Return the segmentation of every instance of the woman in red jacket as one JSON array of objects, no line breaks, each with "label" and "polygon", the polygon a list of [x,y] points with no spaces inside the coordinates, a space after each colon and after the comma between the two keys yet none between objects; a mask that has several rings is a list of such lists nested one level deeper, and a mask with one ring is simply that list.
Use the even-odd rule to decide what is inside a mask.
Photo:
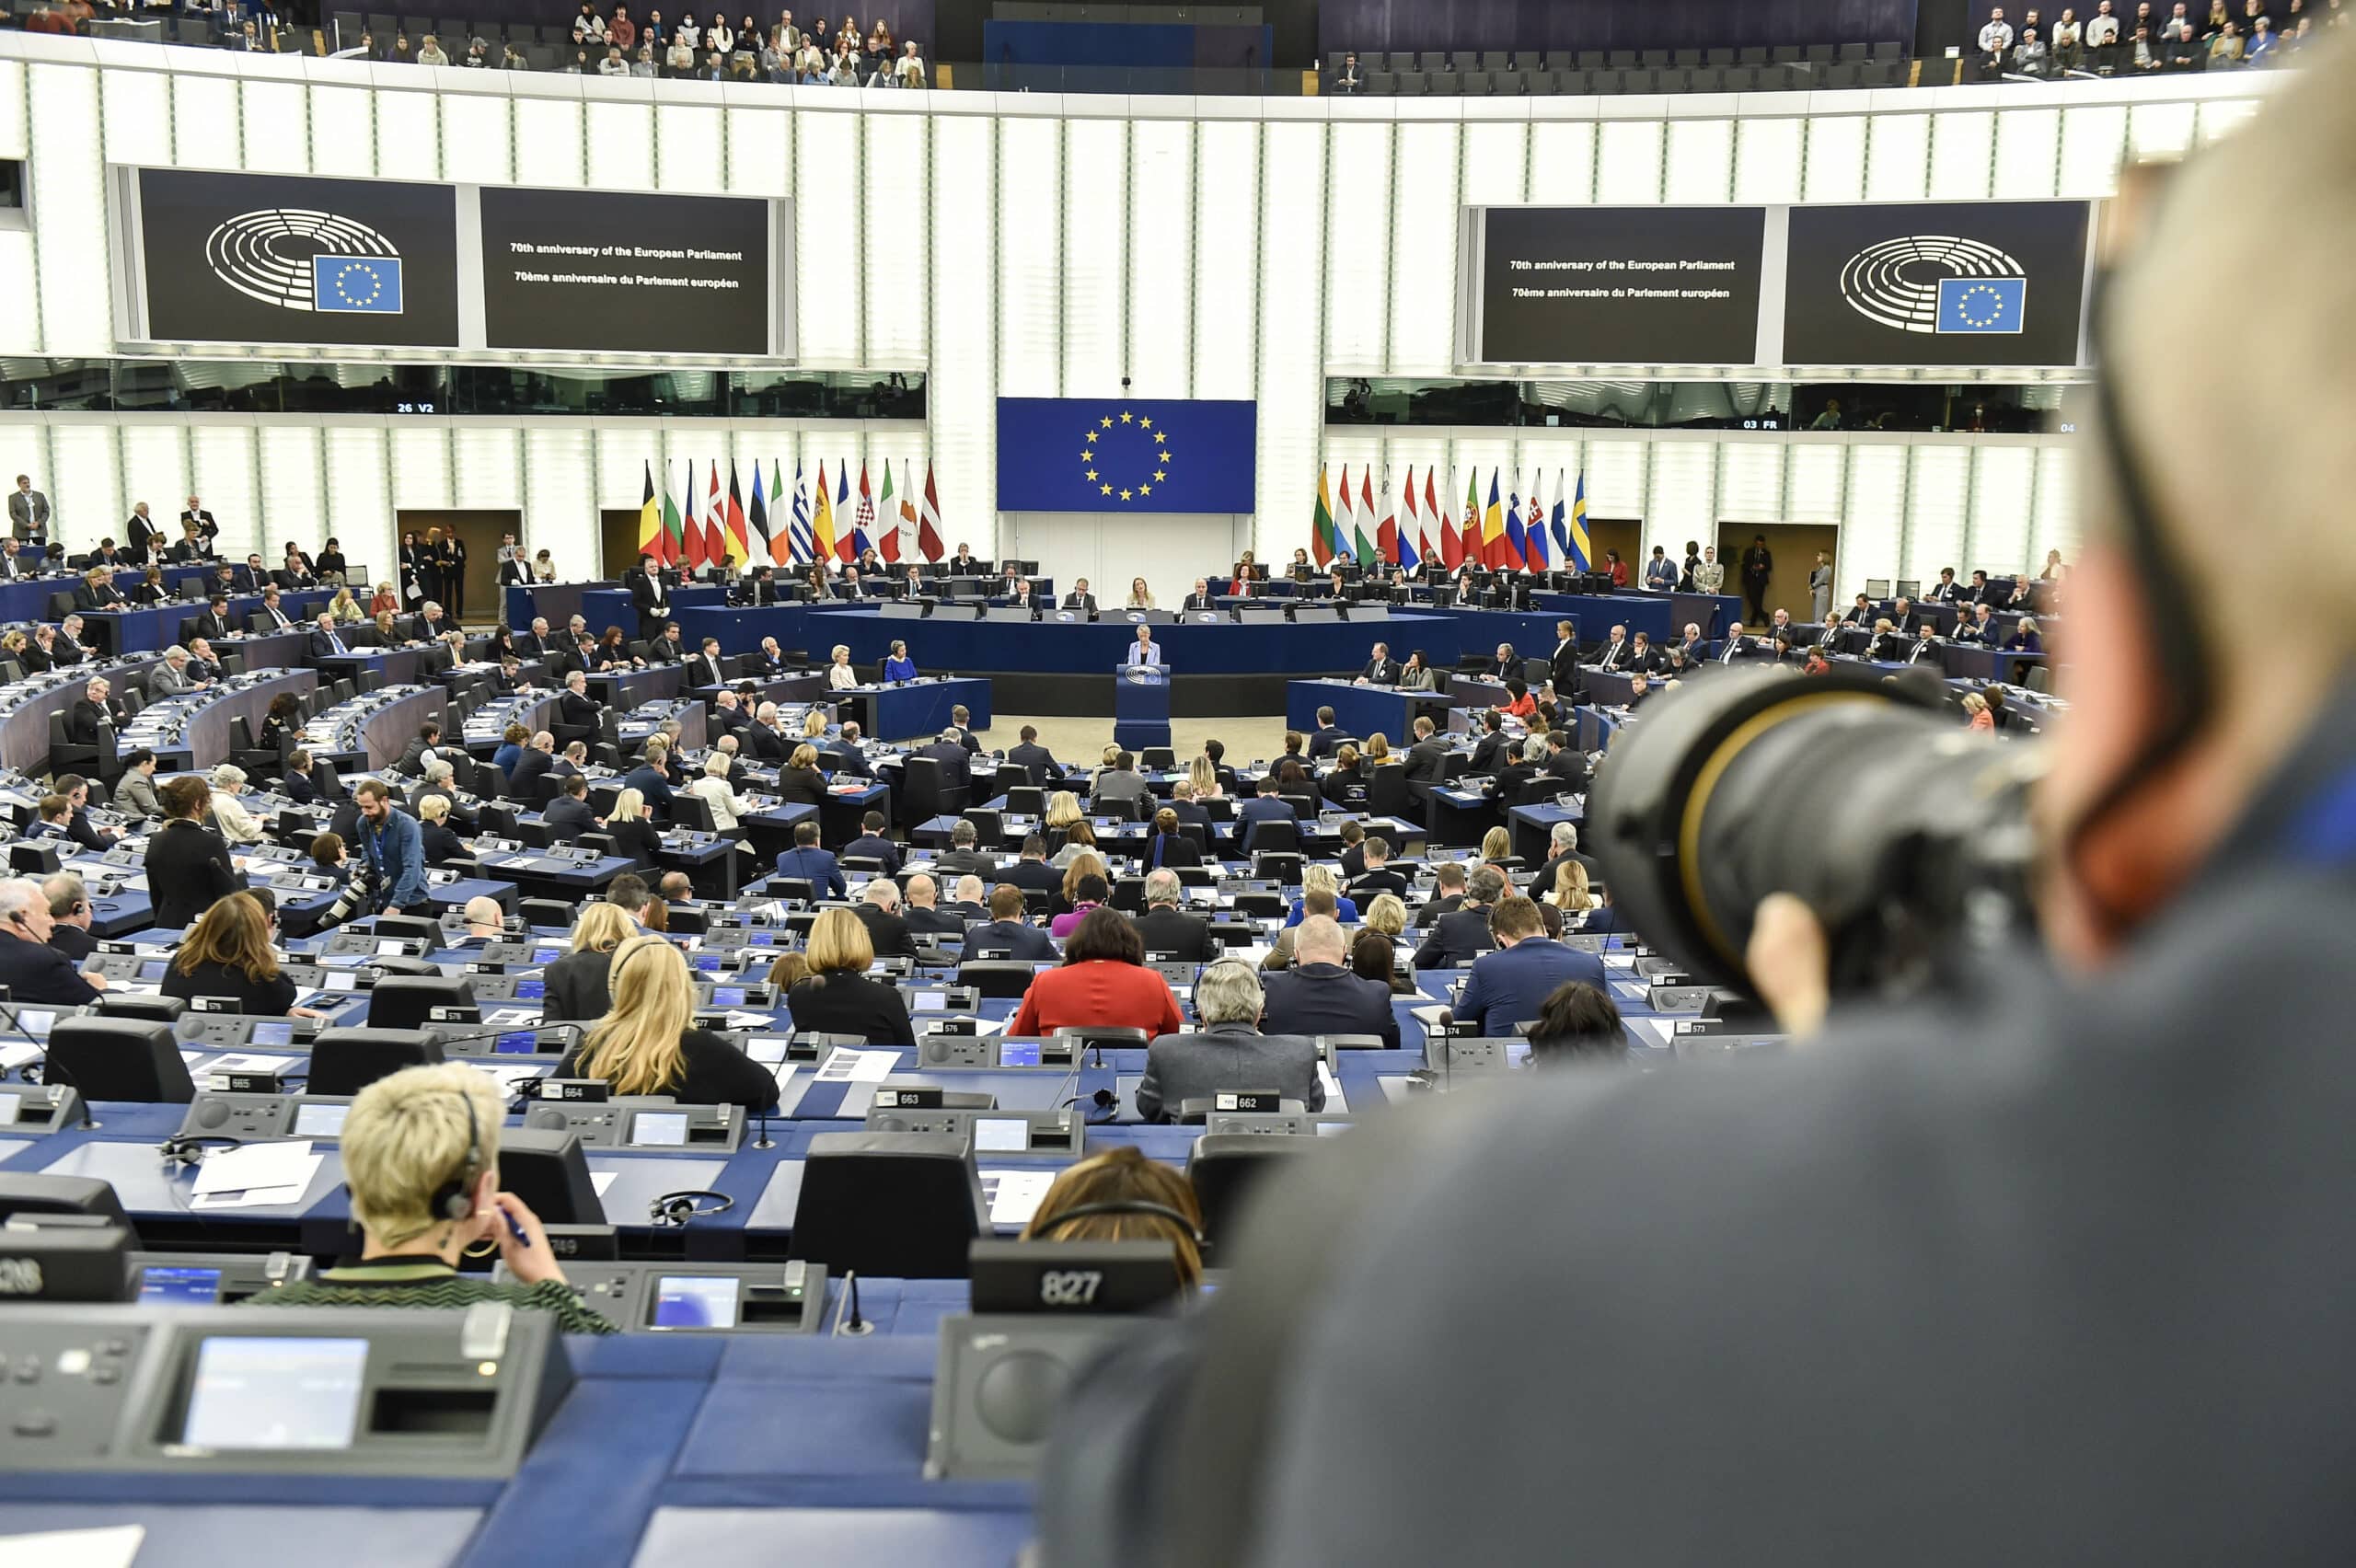
[{"label": "woman in red jacket", "polygon": [[1143,1030],[1149,1038],[1184,1031],[1184,1022],[1170,987],[1158,972],[1144,967],[1144,942],[1133,921],[1109,905],[1099,905],[1085,914],[1066,943],[1063,965],[1035,975],[1009,1030],[1010,1037],[1041,1037],[1065,1027],[1126,1027]]}]

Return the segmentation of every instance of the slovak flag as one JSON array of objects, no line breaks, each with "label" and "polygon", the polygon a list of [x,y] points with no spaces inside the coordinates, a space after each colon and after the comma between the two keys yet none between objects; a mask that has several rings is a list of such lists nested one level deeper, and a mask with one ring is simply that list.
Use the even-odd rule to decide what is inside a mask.
[{"label": "slovak flag", "polygon": [[1542,573],[1550,569],[1544,516],[1538,494],[1539,475],[1533,475],[1533,487],[1527,499],[1527,514],[1524,531],[1524,546],[1527,563],[1530,571]]}]

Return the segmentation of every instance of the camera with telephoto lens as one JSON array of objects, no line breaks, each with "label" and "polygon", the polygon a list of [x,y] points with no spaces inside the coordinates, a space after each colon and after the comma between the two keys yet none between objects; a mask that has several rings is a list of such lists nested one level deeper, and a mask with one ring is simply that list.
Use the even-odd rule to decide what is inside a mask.
[{"label": "camera with telephoto lens", "polygon": [[1961,961],[2028,934],[2034,923],[2029,884],[2036,844],[2027,812],[2027,786],[2041,769],[2043,748],[1959,729],[1944,690],[1842,669],[1809,678],[1761,665],[1715,673],[1654,699],[1599,766],[1588,802],[1581,846],[1599,859],[1614,902],[1633,928],[1698,978],[1755,995],[1744,961],[1757,904],[1769,893],[1791,893],[1811,907],[1827,932],[1833,994],[1910,995],[1954,983]]}]

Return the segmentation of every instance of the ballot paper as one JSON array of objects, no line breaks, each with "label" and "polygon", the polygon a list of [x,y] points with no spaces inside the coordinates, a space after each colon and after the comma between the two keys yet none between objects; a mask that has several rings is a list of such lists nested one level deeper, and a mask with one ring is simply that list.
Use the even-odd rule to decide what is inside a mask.
[{"label": "ballot paper", "polygon": [[1327,1112],[1346,1112],[1349,1108],[1346,1099],[1329,1065],[1321,1058],[1316,1066],[1318,1078],[1325,1092],[1323,1110]]},{"label": "ballot paper", "polygon": [[209,1155],[198,1167],[191,1208],[202,1210],[293,1205],[300,1203],[326,1157],[313,1153],[309,1139],[242,1145]]},{"label": "ballot paper", "polygon": [[1003,1170],[980,1171],[980,1178],[994,1225],[1018,1226],[1029,1224],[1056,1178],[1056,1170]]},{"label": "ballot paper", "polygon": [[208,1064],[207,1072],[216,1075],[229,1073],[283,1074],[294,1068],[297,1058],[276,1055],[238,1053],[230,1053],[218,1057]]},{"label": "ballot paper", "polygon": [[130,1568],[144,1545],[144,1526],[135,1524],[93,1528],[0,1536],[0,1561],[12,1568]]},{"label": "ballot paper", "polygon": [[766,1030],[776,1027],[774,1019],[769,1014],[750,1012],[737,1009],[730,1009],[726,1016],[725,1029],[735,1031]]},{"label": "ballot paper", "polygon": [[481,1022],[488,1027],[499,1028],[536,1023],[541,1016],[539,1009],[527,1007],[508,1007],[497,1009],[483,1016]]},{"label": "ballot paper", "polygon": [[1630,1021],[1650,1037],[1649,1043],[1664,1048],[1673,1045],[1675,1037],[1675,1019],[1637,1019]]},{"label": "ballot paper", "polygon": [[814,1082],[879,1082],[888,1076],[899,1060],[895,1050],[862,1051],[847,1047],[837,1047],[816,1073]]}]

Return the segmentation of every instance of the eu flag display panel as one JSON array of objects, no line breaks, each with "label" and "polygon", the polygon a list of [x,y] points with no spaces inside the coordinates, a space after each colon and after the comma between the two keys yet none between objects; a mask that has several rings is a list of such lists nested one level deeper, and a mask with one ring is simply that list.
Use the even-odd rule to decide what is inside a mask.
[{"label": "eu flag display panel", "polygon": [[1255,509],[1256,403],[1246,400],[1005,398],[998,400],[998,505],[1000,510],[1084,513],[1248,513]]}]

